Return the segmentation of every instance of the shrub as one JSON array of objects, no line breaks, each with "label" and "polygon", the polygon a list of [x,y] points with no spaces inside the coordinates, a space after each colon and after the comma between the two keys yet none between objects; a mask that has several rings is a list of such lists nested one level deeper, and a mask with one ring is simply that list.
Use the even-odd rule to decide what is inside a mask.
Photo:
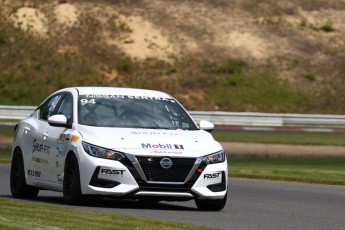
[{"label": "shrub", "polygon": [[0,31],[0,46],[5,44],[6,42],[4,33]]},{"label": "shrub", "polygon": [[334,27],[333,22],[329,19],[326,23],[319,28],[321,30],[325,32],[332,32],[336,31]]},{"label": "shrub", "polygon": [[310,73],[306,73],[304,76],[304,78],[310,81],[315,81],[315,77],[314,74]]}]

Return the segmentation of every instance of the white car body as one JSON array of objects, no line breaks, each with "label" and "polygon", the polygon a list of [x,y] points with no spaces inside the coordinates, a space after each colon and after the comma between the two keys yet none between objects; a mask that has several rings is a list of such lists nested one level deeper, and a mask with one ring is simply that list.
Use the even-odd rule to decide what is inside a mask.
[{"label": "white car body", "polygon": [[[167,101],[180,108],[183,114],[187,112],[168,94],[161,92],[149,90],[105,87],[79,87],[75,88],[66,88],[58,91],[49,96],[35,111],[30,117],[19,122],[16,128],[12,154],[13,162],[18,162],[22,154],[25,178],[24,186],[20,184],[21,178],[16,178],[15,172],[19,173],[20,169],[13,164],[11,171],[11,192],[16,197],[22,197],[22,187],[34,190],[32,198],[39,189],[45,189],[64,192],[65,197],[64,185],[72,188],[72,184],[64,183],[67,168],[76,166],[79,174],[77,192],[80,196],[87,195],[99,195],[120,198],[130,198],[150,200],[186,200],[195,199],[200,209],[220,210],[224,207],[227,195],[228,171],[226,156],[221,146],[208,131],[214,129],[211,122],[202,121],[199,129],[189,117],[193,124],[173,118],[173,122],[179,123],[180,128],[161,129],[158,125],[160,121],[149,123],[157,125],[151,128],[125,127],[110,127],[106,125],[108,117],[103,118],[96,122],[93,118],[87,126],[81,122],[83,111],[95,112],[92,106],[99,105],[104,106],[100,102],[110,100],[110,97],[127,99],[136,102],[151,100]],[[72,111],[63,111],[66,98],[73,106]],[[74,156],[77,162],[66,164],[66,158],[69,154]],[[108,107],[101,107],[98,112],[102,115],[106,115]],[[72,198],[64,201],[68,203],[76,203],[73,190]],[[54,111],[45,111],[52,107]],[[219,157],[213,162],[213,156]],[[101,157],[112,157],[107,159]]]}]

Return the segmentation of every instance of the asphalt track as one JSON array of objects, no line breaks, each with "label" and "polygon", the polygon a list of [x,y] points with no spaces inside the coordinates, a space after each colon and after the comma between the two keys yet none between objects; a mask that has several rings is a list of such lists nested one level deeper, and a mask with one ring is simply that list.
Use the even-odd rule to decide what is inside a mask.
[{"label": "asphalt track", "polygon": [[[40,191],[38,198],[30,202],[82,209],[94,210],[100,212],[121,214],[191,224],[205,226],[220,229],[296,229],[345,229],[345,186],[337,186],[306,184],[302,183],[278,182],[274,181],[230,178],[229,183],[230,187],[227,204],[226,208],[220,212],[202,212],[197,210],[193,201],[187,202],[164,202],[154,205],[145,205],[135,201],[117,201],[109,200],[102,202],[97,202],[89,203],[83,206],[68,206],[64,205],[61,193],[44,191]],[[9,187],[9,165],[0,164],[0,198],[12,199]]]}]

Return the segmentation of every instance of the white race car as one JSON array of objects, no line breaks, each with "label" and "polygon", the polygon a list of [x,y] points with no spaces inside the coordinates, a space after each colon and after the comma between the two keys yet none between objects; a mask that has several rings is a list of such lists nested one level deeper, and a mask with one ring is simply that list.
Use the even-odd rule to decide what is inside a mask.
[{"label": "white race car", "polygon": [[139,89],[100,87],[78,87],[59,90],[51,95],[26,119],[21,121],[16,125],[12,153],[10,184],[12,196],[19,198],[36,198],[40,189],[45,189],[63,192],[64,201],[69,204],[79,204],[85,196],[93,195],[125,199],[136,199],[147,202],[157,202],[161,200],[181,201],[194,199],[198,208],[202,210],[221,210],[225,206],[227,197],[228,170],[226,156],[220,144],[214,140],[209,132],[213,130],[213,124],[207,121],[201,121],[199,129],[186,111],[174,98],[163,92]]}]

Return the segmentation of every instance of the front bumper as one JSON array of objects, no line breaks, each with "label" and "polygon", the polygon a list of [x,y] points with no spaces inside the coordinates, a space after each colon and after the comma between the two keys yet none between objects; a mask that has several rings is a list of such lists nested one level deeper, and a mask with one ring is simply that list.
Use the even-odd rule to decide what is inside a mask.
[{"label": "front bumper", "polygon": [[[168,170],[164,170],[160,169],[147,171],[147,163],[138,158],[132,157],[120,162],[97,158],[86,155],[80,165],[84,165],[80,168],[82,194],[111,196],[121,198],[131,198],[154,197],[161,200],[187,200],[196,198],[201,199],[220,199],[224,197],[227,191],[228,175],[227,161],[220,163],[207,165],[201,162],[199,158],[189,159],[192,162],[187,166],[182,167],[190,167],[189,169],[179,168]],[[156,163],[154,157],[147,157],[152,164]],[[179,158],[180,162],[187,162],[188,158]],[[170,159],[175,160],[175,158]]]}]

